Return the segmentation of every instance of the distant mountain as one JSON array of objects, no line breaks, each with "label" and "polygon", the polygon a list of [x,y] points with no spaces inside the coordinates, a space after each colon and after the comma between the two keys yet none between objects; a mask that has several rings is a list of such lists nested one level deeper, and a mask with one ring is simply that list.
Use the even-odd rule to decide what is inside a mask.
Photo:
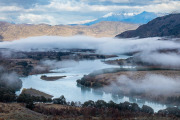
[{"label": "distant mountain", "polygon": [[88,22],[82,25],[92,25],[98,23],[102,21],[116,21],[129,23],[138,24],[144,24],[148,22],[157,17],[158,17],[155,13],[151,12],[144,12],[146,11],[143,12],[139,14],[126,14],[128,13],[120,14],[116,14],[110,13],[100,18],[90,22]]},{"label": "distant mountain", "polygon": [[115,37],[122,38],[127,38],[138,37],[142,38],[149,37],[161,37],[165,36],[180,37],[180,13],[178,14],[172,14],[161,17],[159,17],[153,20],[146,24],[139,27],[138,29],[134,30],[127,31],[120,34]]},{"label": "distant mountain", "polygon": [[104,21],[113,21],[120,22],[121,20],[129,17],[128,15],[121,14],[117,14],[109,13],[108,14],[102,17],[90,22],[85,23],[82,25],[91,25]]},{"label": "distant mountain", "polygon": [[145,11],[137,15],[130,17],[126,19],[121,20],[121,22],[124,22],[138,24],[145,24],[157,17],[158,17],[155,13],[151,12],[145,12]]},{"label": "distant mountain", "polygon": [[34,25],[30,24],[13,24],[5,22],[0,22],[0,40],[3,41],[11,40],[15,40],[23,38],[31,37],[36,36],[68,36],[83,35],[97,37],[113,37],[118,34],[128,30],[133,30],[138,28],[136,27],[140,26],[136,24],[131,24],[119,22],[101,22],[90,26],[80,25],[74,25],[76,26],[68,25],[59,25],[53,26],[45,24]]}]

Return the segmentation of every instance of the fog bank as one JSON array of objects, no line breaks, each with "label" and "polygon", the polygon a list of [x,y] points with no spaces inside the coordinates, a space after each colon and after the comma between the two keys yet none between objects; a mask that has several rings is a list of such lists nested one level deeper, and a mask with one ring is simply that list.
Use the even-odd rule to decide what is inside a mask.
[{"label": "fog bank", "polygon": [[39,37],[33,37],[25,39],[18,40],[10,42],[1,42],[0,44],[0,48],[8,48],[25,51],[27,50],[36,49],[41,49],[46,50],[55,48],[64,49],[71,49],[75,48],[82,49],[96,49],[99,53],[110,54],[117,54],[130,52],[141,51],[151,51],[161,49],[180,49],[180,43],[176,42],[172,40],[157,40],[161,38],[154,37],[156,38],[149,38],[137,39],[133,38],[129,39],[106,38],[96,38],[84,36],[65,37],[53,36],[43,36]]},{"label": "fog bank", "polygon": [[[180,91],[180,81],[179,83],[180,78],[179,76],[173,77],[168,77],[163,75],[153,74],[146,74],[144,78],[140,78],[136,80],[132,79],[131,80],[128,76],[122,75],[117,78],[118,82],[118,84],[123,85],[121,86],[116,85],[116,87],[118,87],[123,90],[127,89],[130,91],[128,92],[141,93],[147,93],[147,95],[152,95],[156,96],[161,95],[172,95],[172,96],[177,93],[177,95]],[[115,87],[113,84],[113,88]]]},{"label": "fog bank", "polygon": [[[96,38],[84,36],[65,37],[53,36],[43,36],[39,37],[33,37],[10,42],[1,42],[0,44],[0,48],[9,48],[17,50],[26,51],[31,51],[32,49],[37,50],[51,50],[55,48],[62,49],[96,49],[96,52],[102,54],[119,54],[137,52],[141,52],[135,56],[139,57],[143,62],[145,62],[150,63],[156,65],[163,65],[180,67],[180,42],[176,39],[163,40],[163,38],[153,37],[155,38],[145,38],[141,39],[133,38],[128,39],[106,38]],[[175,52],[169,53],[165,53],[167,52],[160,53],[159,50],[175,50]],[[3,56],[8,56],[12,53],[8,53],[8,54]]]}]

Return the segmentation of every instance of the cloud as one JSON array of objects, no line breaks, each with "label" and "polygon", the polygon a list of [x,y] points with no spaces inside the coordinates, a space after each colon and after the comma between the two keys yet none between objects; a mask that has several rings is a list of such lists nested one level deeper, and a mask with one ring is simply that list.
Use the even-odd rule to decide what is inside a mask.
[{"label": "cloud", "polygon": [[[179,11],[180,1],[176,0],[122,0],[91,0],[93,1],[85,0],[60,0],[62,1],[56,0],[30,0],[26,2],[24,2],[21,0],[17,0],[16,2],[12,0],[3,0],[0,4],[0,9],[1,17],[3,14],[3,19],[1,20],[4,20],[15,23],[30,23],[35,24],[39,23],[56,24],[70,24],[79,21],[83,21],[87,20],[96,19],[106,14],[111,12],[118,13],[124,12],[131,13],[139,13],[143,11],[154,12],[159,13],[170,13],[175,11]],[[36,20],[29,20],[29,15],[33,15],[33,19],[38,19]],[[42,19],[39,17],[42,16]],[[23,17],[23,19],[19,19]]]},{"label": "cloud", "polygon": [[51,69],[63,68],[67,67],[65,68],[69,67],[73,67],[77,65],[79,63],[76,61],[69,60],[63,61],[49,60],[42,60],[41,62],[40,60],[40,65],[43,66],[45,66]]},{"label": "cloud", "polygon": [[[65,37],[53,36],[44,36],[40,37],[33,37],[16,41],[8,42],[1,42],[0,44],[0,48],[7,48],[24,51],[30,51],[33,49],[37,49],[42,51],[47,50],[52,50],[53,48],[66,49],[78,48],[79,49],[96,49],[96,52],[100,54],[117,54],[115,55],[126,53],[139,52],[139,53],[135,55],[135,57],[146,63],[150,63],[154,65],[166,66],[167,67],[180,68],[180,43],[176,40],[178,39],[161,40],[163,39],[157,37],[153,38],[149,38],[137,39],[134,38],[128,39],[104,38],[96,38],[84,36]],[[158,52],[162,50],[176,50],[176,52],[160,52]],[[9,52],[6,56],[11,54]]]},{"label": "cloud", "polygon": [[145,10],[146,9],[150,11],[151,12],[159,13],[157,12],[166,13],[171,13],[175,11],[180,12],[180,9],[179,11],[178,6],[180,6],[180,1],[171,1],[171,2],[168,0],[169,2],[162,3],[164,2],[160,3],[153,5],[154,4],[146,6],[145,6],[141,9]]},{"label": "cloud", "polygon": [[53,19],[55,18],[49,15],[43,15],[29,14],[22,14],[18,17],[18,21],[21,21],[23,23],[34,23],[38,24],[43,23],[50,24],[48,23],[54,24],[58,23],[56,21],[56,19]]},{"label": "cloud", "polygon": [[11,12],[14,11],[12,12],[19,11],[25,10],[23,8],[15,6],[2,6],[4,7],[0,7],[0,12]]},{"label": "cloud", "polygon": [[11,5],[14,6],[18,6],[26,8],[30,8],[33,7],[33,6],[38,4],[39,5],[44,5],[49,4],[50,0],[26,0],[28,1],[20,0],[1,0],[0,5],[3,6]]},{"label": "cloud", "polygon": [[10,48],[20,50],[31,50],[31,48],[36,49],[36,48],[41,49],[45,48],[48,49],[57,48],[64,49],[62,48],[68,49],[72,48],[97,49],[97,52],[105,54],[117,54],[130,52],[143,51],[149,52],[150,51],[154,51],[162,49],[178,49],[180,48],[180,44],[174,40],[160,40],[158,39],[162,39],[157,37],[153,38],[149,38],[137,39],[133,38],[129,39],[125,39],[107,38],[98,38],[83,36],[64,37],[56,36],[42,36],[40,37],[32,37],[15,41],[9,42],[1,42],[0,44],[0,48]]}]

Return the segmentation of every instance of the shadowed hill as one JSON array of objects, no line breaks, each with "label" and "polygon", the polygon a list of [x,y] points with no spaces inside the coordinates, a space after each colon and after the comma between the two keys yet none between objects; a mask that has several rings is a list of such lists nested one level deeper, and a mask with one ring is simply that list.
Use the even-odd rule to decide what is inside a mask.
[{"label": "shadowed hill", "polygon": [[171,14],[166,16],[160,17],[157,18],[144,25],[141,26],[135,30],[132,30],[124,32],[116,36],[116,37],[121,38],[127,38],[138,37],[142,38],[151,37],[162,37],[169,36],[176,37],[180,37],[180,13],[178,14]]}]

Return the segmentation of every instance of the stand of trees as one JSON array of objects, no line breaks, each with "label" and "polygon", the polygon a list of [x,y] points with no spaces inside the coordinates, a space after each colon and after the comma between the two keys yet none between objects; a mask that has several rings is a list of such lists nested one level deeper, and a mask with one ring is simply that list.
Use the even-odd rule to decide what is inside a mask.
[{"label": "stand of trees", "polygon": [[0,87],[0,102],[12,102],[16,100],[16,95],[14,90],[6,88],[7,87]]},{"label": "stand of trees", "polygon": [[21,94],[17,97],[16,101],[20,103],[26,103],[26,107],[30,109],[34,109],[34,102],[44,102],[42,103],[48,102],[52,102],[52,99],[47,99],[43,96],[39,97],[40,96],[33,96],[26,94]]}]

